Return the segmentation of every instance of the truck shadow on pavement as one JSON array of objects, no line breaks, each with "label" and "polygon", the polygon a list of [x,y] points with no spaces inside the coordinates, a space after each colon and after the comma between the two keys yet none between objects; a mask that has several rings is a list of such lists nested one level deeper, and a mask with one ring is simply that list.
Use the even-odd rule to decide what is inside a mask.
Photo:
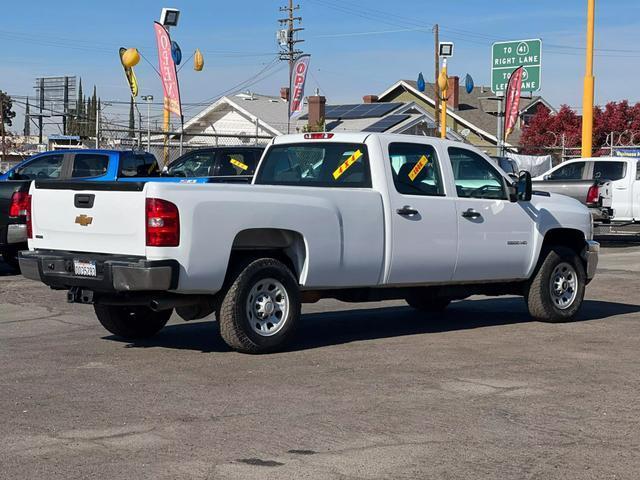
[{"label": "truck shadow on pavement", "polygon": [[[289,352],[376,339],[399,337],[409,335],[449,332],[522,323],[533,323],[521,298],[492,299],[455,302],[442,314],[425,314],[405,306],[364,309],[349,309],[318,313],[303,314],[296,339],[284,350]],[[203,321],[199,322],[174,324],[165,327],[156,337],[127,344],[127,348],[151,348],[155,347],[192,350],[206,353],[230,351],[219,335],[216,322]],[[604,301],[586,300],[576,322],[604,320],[615,316],[640,312],[640,305],[624,304]],[[104,337],[118,341],[115,336]]]}]

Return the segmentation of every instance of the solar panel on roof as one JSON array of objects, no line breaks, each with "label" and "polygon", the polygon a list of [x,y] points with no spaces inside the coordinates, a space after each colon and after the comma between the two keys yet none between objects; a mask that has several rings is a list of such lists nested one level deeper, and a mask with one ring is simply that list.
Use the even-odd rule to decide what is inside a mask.
[{"label": "solar panel on roof", "polygon": [[325,113],[325,119],[349,119],[372,118],[381,117],[403,105],[402,103],[376,103],[372,104],[358,104],[336,105],[326,106]]},{"label": "solar panel on roof", "polygon": [[396,114],[394,115],[390,115],[381,119],[363,130],[365,132],[377,132],[379,133],[384,132],[411,117],[411,115],[407,114]]}]

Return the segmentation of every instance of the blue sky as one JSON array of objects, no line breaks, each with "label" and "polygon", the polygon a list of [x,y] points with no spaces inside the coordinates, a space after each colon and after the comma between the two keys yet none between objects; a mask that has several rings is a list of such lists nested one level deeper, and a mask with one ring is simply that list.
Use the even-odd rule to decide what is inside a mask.
[{"label": "blue sky", "polygon": [[[586,0],[487,1],[463,0],[448,2],[425,0],[298,0],[304,20],[303,49],[312,55],[308,94],[319,87],[330,103],[357,101],[365,94],[378,94],[400,78],[414,79],[421,70],[429,80],[433,75],[433,37],[430,29],[435,22],[441,24],[441,39],[456,42],[456,53],[449,66],[450,74],[472,74],[477,85],[490,83],[490,46],[493,41],[540,37],[544,41],[542,94],[554,105],[580,106],[584,58]],[[81,77],[86,92],[96,85],[101,98],[128,101],[128,91],[117,53],[119,46],[137,47],[153,65],[157,64],[152,23],[164,5],[183,10],[179,25],[171,35],[181,45],[185,59],[197,47],[204,51],[205,70],[197,74],[188,63],[180,73],[183,102],[203,102],[252,77],[275,58],[278,8],[285,0],[244,0],[232,2],[204,0],[176,0],[168,3],[147,0],[96,2],[69,0],[59,2],[37,0],[28,2],[6,2],[2,7],[3,22],[0,28],[0,89],[15,95],[33,95],[33,82],[37,76],[74,75]],[[636,0],[608,0],[597,3],[596,103],[627,98],[633,102],[640,100],[637,77],[640,73],[640,2]],[[285,65],[271,67],[250,90],[274,95],[287,82]],[[150,65],[143,61],[136,68],[141,93],[161,97],[160,81]],[[104,110],[115,121],[125,121],[128,107],[115,104]],[[199,106],[186,106],[186,117],[196,114]]]}]

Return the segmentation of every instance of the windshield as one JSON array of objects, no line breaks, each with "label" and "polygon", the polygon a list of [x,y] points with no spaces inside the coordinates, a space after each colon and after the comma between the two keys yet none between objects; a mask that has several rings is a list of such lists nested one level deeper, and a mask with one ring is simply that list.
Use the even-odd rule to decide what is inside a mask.
[{"label": "windshield", "polygon": [[194,152],[186,155],[169,165],[166,173],[171,176],[196,177],[208,177],[214,175],[215,156],[215,152]]},{"label": "windshield", "polygon": [[268,150],[263,160],[256,180],[256,184],[332,187],[370,187],[371,183],[367,151],[366,146],[362,144],[355,144],[331,142],[316,142],[307,144],[275,145]]}]

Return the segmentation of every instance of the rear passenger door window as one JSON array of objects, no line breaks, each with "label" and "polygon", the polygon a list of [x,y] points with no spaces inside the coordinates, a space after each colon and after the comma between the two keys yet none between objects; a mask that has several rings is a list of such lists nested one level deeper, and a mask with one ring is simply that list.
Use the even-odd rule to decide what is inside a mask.
[{"label": "rear passenger door window", "polygon": [[74,155],[73,166],[71,176],[73,178],[87,178],[98,177],[106,174],[109,163],[109,156],[103,154],[79,153]]},{"label": "rear passenger door window", "polygon": [[444,191],[436,153],[434,148],[430,145],[406,143],[393,143],[388,146],[394,184],[397,192],[406,195],[439,196],[444,196]]},{"label": "rear passenger door window", "polygon": [[549,180],[557,181],[568,180],[579,180],[584,178],[584,173],[586,166],[586,162],[576,162],[561,167],[556,170],[550,175]]},{"label": "rear passenger door window", "polygon": [[470,150],[459,148],[449,148],[448,151],[454,176],[455,184],[458,197],[463,198],[497,199],[502,200],[507,198],[505,183],[503,176],[486,160],[480,155]]},{"label": "rear passenger door window", "polygon": [[595,161],[592,179],[597,180],[609,180],[614,181],[623,179],[626,174],[626,162],[606,161]]},{"label": "rear passenger door window", "polygon": [[255,155],[249,151],[242,151],[234,152],[221,152],[219,156],[220,160],[220,166],[218,175],[223,176],[253,175],[256,165]]}]

